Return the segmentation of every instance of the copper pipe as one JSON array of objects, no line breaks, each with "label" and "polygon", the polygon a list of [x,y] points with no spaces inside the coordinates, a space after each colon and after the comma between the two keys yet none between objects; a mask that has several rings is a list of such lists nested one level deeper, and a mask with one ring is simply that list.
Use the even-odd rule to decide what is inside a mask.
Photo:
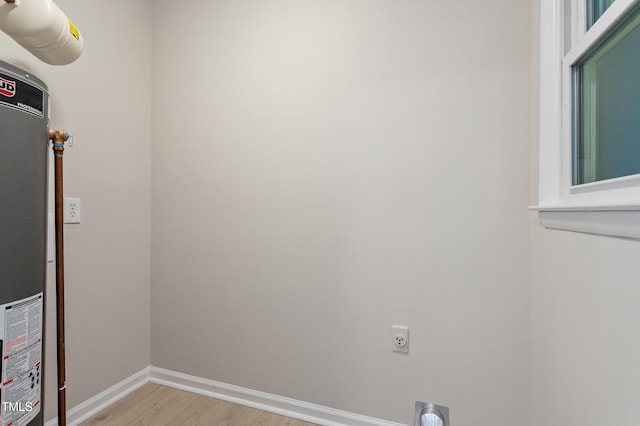
[{"label": "copper pipe", "polygon": [[68,135],[66,131],[55,130],[49,130],[49,137],[53,143],[55,178],[55,224],[56,256],[56,297],[57,319],[57,351],[58,395],[58,426],[66,426],[66,391],[65,326],[64,287],[64,244],[63,229],[64,220],[63,169],[63,162],[64,142],[68,139]]}]

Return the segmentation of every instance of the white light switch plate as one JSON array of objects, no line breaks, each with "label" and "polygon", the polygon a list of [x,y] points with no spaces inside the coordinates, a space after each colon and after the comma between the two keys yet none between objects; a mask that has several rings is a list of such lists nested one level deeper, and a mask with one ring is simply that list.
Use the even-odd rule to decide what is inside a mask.
[{"label": "white light switch plate", "polygon": [[55,250],[55,218],[54,213],[48,213],[47,230],[47,262],[54,262]]}]

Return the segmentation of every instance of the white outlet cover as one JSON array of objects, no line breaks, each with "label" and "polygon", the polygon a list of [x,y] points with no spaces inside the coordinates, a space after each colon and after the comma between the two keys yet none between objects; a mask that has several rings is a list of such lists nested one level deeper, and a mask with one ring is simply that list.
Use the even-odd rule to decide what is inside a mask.
[{"label": "white outlet cover", "polygon": [[53,262],[55,257],[55,218],[54,213],[48,213],[47,230],[48,228],[47,235],[47,262]]},{"label": "white outlet cover", "polygon": [[[402,325],[394,325],[391,327],[392,347],[393,351],[397,352],[408,353],[409,351],[409,327]],[[404,344],[401,343],[404,342]]]},{"label": "white outlet cover", "polygon": [[81,198],[76,198],[64,197],[64,224],[77,224],[81,222]]}]

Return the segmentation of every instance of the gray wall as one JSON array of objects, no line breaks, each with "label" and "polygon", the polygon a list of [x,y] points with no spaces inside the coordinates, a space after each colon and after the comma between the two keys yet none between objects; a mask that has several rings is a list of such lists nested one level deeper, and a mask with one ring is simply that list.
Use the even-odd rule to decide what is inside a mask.
[{"label": "gray wall", "polygon": [[[154,1],[152,192],[152,365],[380,418],[412,423],[413,400],[430,400],[451,406],[455,425],[510,426],[527,423],[529,391],[528,288],[528,164],[530,129],[530,3],[526,1],[456,2],[390,1],[181,1]],[[411,326],[411,350],[408,356],[391,353],[390,326],[399,323]],[[485,407],[499,404],[506,409],[498,419]]]},{"label": "gray wall", "polygon": [[[636,267],[639,245],[634,242],[543,230],[525,207],[536,202],[537,160],[537,3],[505,1],[486,3],[349,1],[316,3],[296,1],[188,2],[185,8],[166,1],[149,2],[84,2],[60,0],[59,4],[80,27],[89,43],[80,61],[63,69],[44,65],[0,34],[1,58],[31,70],[51,85],[54,126],[75,131],[78,145],[66,153],[67,194],[83,199],[83,224],[67,227],[68,360],[69,406],[75,405],[149,365],[149,305],[153,321],[153,365],[409,424],[413,399],[426,399],[450,405],[454,422],[461,425],[529,425],[529,408],[545,407],[547,425],[637,424],[638,370]],[[390,352],[389,326],[396,322],[411,325],[411,352],[407,357]],[[48,328],[47,363],[54,366],[54,328]],[[506,415],[496,422],[483,406],[506,406]],[[47,390],[52,402],[55,392],[54,368],[49,368]],[[152,253],[153,285],[149,302],[150,249]],[[154,241],[150,246],[150,184]],[[55,402],[46,406],[47,418],[55,417]],[[586,410],[597,402],[608,410]]]},{"label": "gray wall", "polygon": [[[66,226],[67,390],[68,408],[73,407],[149,365],[149,359],[150,153],[150,98],[151,30],[149,1],[126,1],[92,2],[57,0],[57,4],[77,23],[86,40],[86,51],[76,63],[63,67],[53,67],[39,61],[6,36],[0,33],[0,55],[2,59],[29,70],[48,84],[52,98],[52,126],[76,133],[76,146],[65,151],[65,186],[67,195],[82,198],[82,224]],[[54,267],[49,264],[49,299],[47,304],[46,387],[45,415],[48,420],[56,416]]]},{"label": "gray wall", "polygon": [[552,426],[578,425],[595,426],[604,424],[627,425],[640,424],[637,401],[640,396],[640,370],[637,365],[640,354],[640,344],[638,340],[640,287],[637,274],[640,249],[638,242],[567,233],[546,231],[534,225],[532,232],[531,254],[532,376],[532,407],[545,407],[545,425]]},{"label": "gray wall", "polygon": [[[638,263],[640,256],[640,242],[565,232],[544,230],[539,224],[536,213],[531,213],[530,242],[531,368],[531,397],[532,425],[561,426],[573,425],[598,426],[603,424],[620,425],[640,425],[640,413],[636,408],[640,393],[640,370],[637,365],[640,354],[640,341],[637,336],[640,325]],[[538,109],[537,97],[539,24],[535,13],[533,17],[532,54],[533,76],[532,95],[531,204],[537,203]],[[532,4],[536,13],[539,0],[534,0]],[[535,417],[543,406],[541,417]]]}]

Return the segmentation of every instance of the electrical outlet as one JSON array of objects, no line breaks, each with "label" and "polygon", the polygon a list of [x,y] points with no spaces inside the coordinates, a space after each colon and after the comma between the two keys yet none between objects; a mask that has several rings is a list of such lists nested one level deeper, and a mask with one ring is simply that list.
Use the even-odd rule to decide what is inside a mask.
[{"label": "electrical outlet", "polygon": [[393,351],[405,353],[409,353],[409,327],[400,325],[393,325],[391,329],[392,341],[393,347]]},{"label": "electrical outlet", "polygon": [[72,198],[64,197],[64,223],[69,224],[76,224],[81,222],[81,198]]}]

